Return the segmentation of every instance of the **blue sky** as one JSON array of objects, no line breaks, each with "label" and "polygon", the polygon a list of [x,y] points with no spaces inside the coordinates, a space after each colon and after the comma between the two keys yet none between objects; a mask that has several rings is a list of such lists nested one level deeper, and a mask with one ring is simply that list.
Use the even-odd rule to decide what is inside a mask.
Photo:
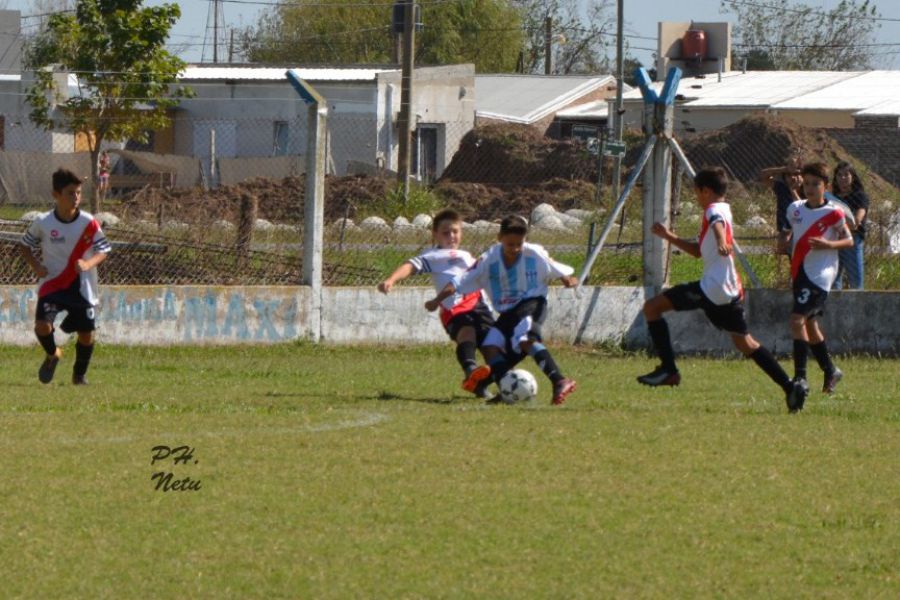
[{"label": "blue sky", "polygon": [[[699,21],[726,20],[730,15],[720,12],[720,0],[625,0],[626,33],[634,37],[628,38],[634,55],[647,65],[651,63],[651,53],[656,43],[651,39],[641,39],[646,37],[655,39],[658,21]],[[179,4],[183,15],[172,31],[172,42],[175,47],[181,46],[181,58],[190,61],[199,61],[201,57],[210,4],[207,0],[180,0]],[[225,0],[222,5],[224,12],[224,22],[227,27],[235,26],[239,27],[255,23],[265,4],[271,0],[237,0]],[[883,17],[897,20],[881,22],[881,28],[876,31],[876,42],[895,43],[900,39],[900,0],[874,0]],[[877,50],[876,66],[880,68],[893,68],[900,63],[900,43],[896,46]],[[35,13],[32,0],[6,0],[7,9],[20,9],[24,14]],[[825,9],[833,8],[841,0],[802,0],[806,4],[821,7]],[[146,5],[161,4],[165,0],[147,0]],[[207,47],[207,58],[211,57],[211,47]],[[368,0],[372,2],[390,2],[390,0]],[[763,4],[768,0],[751,0]],[[616,0],[609,0],[614,7]]]}]

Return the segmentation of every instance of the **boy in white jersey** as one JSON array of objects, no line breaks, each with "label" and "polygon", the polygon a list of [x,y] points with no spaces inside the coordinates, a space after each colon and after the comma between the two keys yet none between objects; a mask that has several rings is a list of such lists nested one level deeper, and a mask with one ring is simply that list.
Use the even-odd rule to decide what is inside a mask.
[{"label": "boy in white jersey", "polygon": [[553,404],[562,404],[567,396],[576,389],[576,382],[563,376],[549,352],[542,343],[541,326],[546,316],[548,282],[558,278],[566,287],[574,287],[577,283],[573,268],[554,261],[542,246],[525,242],[529,224],[523,217],[507,216],[502,222],[497,244],[488,249],[468,271],[455,277],[436,297],[425,304],[427,310],[434,311],[440,302],[456,293],[468,293],[483,289],[487,291],[494,307],[500,314],[495,325],[489,332],[484,343],[484,351],[490,365],[494,381],[499,382],[505,373],[526,354],[531,355],[553,384]]},{"label": "boy in white jersey", "polygon": [[822,163],[812,163],[804,166],[801,172],[806,199],[794,202],[786,209],[789,229],[779,234],[779,246],[785,248],[791,243],[791,272],[794,303],[789,323],[794,345],[795,380],[801,384],[804,392],[795,410],[801,410],[809,389],[806,381],[807,349],[811,350],[824,374],[823,393],[831,393],[844,374],[834,366],[827,349],[824,335],[819,326],[816,317],[824,313],[825,302],[838,271],[838,250],[852,247],[854,243],[843,210],[826,199],[825,193],[829,175],[827,166]]},{"label": "boy in white jersey", "polygon": [[[462,388],[483,397],[489,384],[490,369],[487,365],[478,366],[476,358],[476,346],[480,346],[494,321],[491,312],[482,299],[482,293],[478,291],[467,295],[455,294],[441,303],[440,319],[448,335],[457,345],[456,351],[457,359],[465,374]],[[385,294],[389,293],[395,283],[415,274],[430,273],[436,291],[442,290],[453,277],[464,272],[475,262],[468,252],[459,249],[462,237],[461,216],[453,209],[446,209],[435,215],[432,225],[432,233],[435,246],[404,262],[385,280],[378,285],[378,290]]]},{"label": "boy in white jersey", "polygon": [[[66,333],[77,332],[76,358],[73,370],[72,383],[78,385],[87,383],[85,377],[93,350],[95,323],[95,308],[99,301],[95,267],[105,260],[111,248],[97,221],[89,214],[79,210],[82,191],[82,180],[70,170],[60,169],[52,175],[53,193],[57,209],[43,214],[32,222],[21,240],[20,253],[35,274],[40,279],[34,332],[47,355],[38,372],[40,382],[47,384],[52,380],[63,351],[55,345],[54,322],[59,312],[68,312],[60,327]],[[37,249],[41,251],[42,260],[38,261],[34,254]]]},{"label": "boy in white jersey", "polygon": [[756,341],[749,332],[744,315],[743,290],[733,259],[733,229],[731,211],[725,199],[727,188],[727,176],[722,168],[706,168],[697,172],[694,179],[694,189],[697,201],[704,212],[698,242],[682,239],[661,223],[654,223],[652,232],[692,256],[703,259],[704,268],[701,280],[675,286],[645,302],[643,311],[654,346],[662,364],[650,373],[637,377],[638,382],[649,386],[678,385],[681,379],[676,364],[668,327],[663,316],[664,312],[702,309],[713,325],[729,333],[737,349],[756,363],[785,393],[789,409],[793,410],[795,399],[800,392],[799,385],[793,382],[768,350]]}]

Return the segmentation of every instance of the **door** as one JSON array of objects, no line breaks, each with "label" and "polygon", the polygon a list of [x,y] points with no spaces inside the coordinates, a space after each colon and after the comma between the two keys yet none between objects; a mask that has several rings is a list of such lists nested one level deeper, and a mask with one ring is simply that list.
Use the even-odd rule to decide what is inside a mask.
[{"label": "door", "polygon": [[437,163],[438,129],[436,125],[425,125],[419,124],[413,135],[414,146],[412,170],[420,182],[426,185],[433,184],[437,176]]}]

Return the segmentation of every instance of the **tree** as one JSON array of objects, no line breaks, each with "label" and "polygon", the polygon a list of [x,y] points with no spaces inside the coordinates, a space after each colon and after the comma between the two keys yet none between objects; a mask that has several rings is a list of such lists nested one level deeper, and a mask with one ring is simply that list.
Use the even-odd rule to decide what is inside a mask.
[{"label": "tree", "polygon": [[871,0],[843,0],[831,10],[824,10],[819,6],[812,6],[787,0],[767,0],[757,3],[722,0],[722,8],[735,14],[737,23],[735,29],[736,55],[748,58],[748,68],[787,70],[862,70],[871,68],[873,56],[872,47],[873,33],[878,26],[879,13]]},{"label": "tree", "polygon": [[[48,130],[58,128],[86,135],[91,156],[93,182],[97,180],[98,158],[102,141],[133,139],[146,142],[148,132],[168,126],[167,110],[175,106],[179,98],[191,94],[188,89],[171,87],[185,63],[164,50],[169,31],[180,15],[179,6],[172,4],[144,8],[141,0],[77,0],[74,13],[56,14],[49,18],[45,30],[31,43],[26,59],[28,67],[35,70],[35,82],[27,91],[27,100],[32,107],[31,118],[37,125]],[[79,93],[67,98],[53,80],[55,71],[77,75]],[[100,199],[95,186],[91,204],[91,212],[100,212]]]},{"label": "tree", "polygon": [[[315,63],[391,63],[394,42],[391,32],[391,5],[384,3],[365,5],[356,0],[331,0],[327,3],[310,0],[296,0],[275,6],[263,14],[255,25],[243,30],[240,35],[243,52],[251,62]],[[423,64],[474,63],[478,72],[513,71],[522,44],[523,34],[518,10],[505,0],[459,0],[454,2],[437,2],[422,5],[422,20],[424,27],[417,35],[416,63]]]},{"label": "tree", "polygon": [[560,74],[610,72],[612,62],[607,54],[611,48],[614,52],[616,35],[615,14],[611,0],[590,0],[587,6],[587,19],[582,16],[580,3],[576,0],[516,0],[521,9],[527,38],[523,53],[524,73],[544,73],[546,39],[545,23],[548,18],[552,19],[552,73]]}]

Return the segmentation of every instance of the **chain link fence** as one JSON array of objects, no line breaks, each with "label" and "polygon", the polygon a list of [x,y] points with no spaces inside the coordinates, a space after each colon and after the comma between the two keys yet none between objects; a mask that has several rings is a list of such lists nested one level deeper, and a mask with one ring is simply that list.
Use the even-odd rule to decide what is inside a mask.
[{"label": "chain link fence", "polygon": [[[342,102],[329,99],[326,169],[323,284],[335,286],[374,285],[431,243],[430,216],[443,207],[456,208],[465,218],[463,247],[476,255],[495,242],[500,218],[513,212],[528,217],[533,226],[529,239],[546,246],[554,258],[580,269],[613,204],[612,158],[601,156],[602,130],[595,125],[545,124],[539,127],[501,123],[472,124],[418,116],[411,149],[412,184],[407,196],[398,185],[398,131],[385,116],[335,109]],[[110,145],[111,173],[99,215],[116,252],[101,268],[101,281],[118,284],[295,284],[300,282],[303,250],[303,200],[305,188],[306,121],[298,102],[286,102],[276,116],[247,118],[176,117],[170,130],[153,133],[145,142]],[[775,199],[770,183],[759,181],[760,170],[794,160],[823,160],[830,166],[849,159],[859,171],[871,200],[867,246],[866,288],[895,289],[900,286],[900,269],[895,252],[900,250],[900,193],[884,159],[891,145],[876,136],[877,149],[865,145],[845,131],[806,129],[777,119],[752,117],[734,125],[708,133],[675,132],[693,166],[722,165],[733,180],[729,191],[738,239],[765,287],[788,286],[788,260],[774,253]],[[50,210],[50,173],[61,165],[89,177],[90,154],[76,151],[74,135],[70,153],[33,152],[25,138],[0,154],[0,256],[0,284],[24,284],[34,280],[14,248],[35,211]],[[633,285],[641,282],[641,187],[639,181],[586,282],[599,285]],[[674,176],[672,222],[682,237],[696,236],[701,216],[688,180]],[[701,262],[674,252],[669,275],[673,283],[699,277]],[[640,132],[629,132],[622,172],[623,182],[633,168],[644,142]],[[84,205],[89,207],[94,184],[88,177]],[[413,276],[404,284],[423,285],[428,279]],[[884,134],[897,145],[897,128]]]}]

